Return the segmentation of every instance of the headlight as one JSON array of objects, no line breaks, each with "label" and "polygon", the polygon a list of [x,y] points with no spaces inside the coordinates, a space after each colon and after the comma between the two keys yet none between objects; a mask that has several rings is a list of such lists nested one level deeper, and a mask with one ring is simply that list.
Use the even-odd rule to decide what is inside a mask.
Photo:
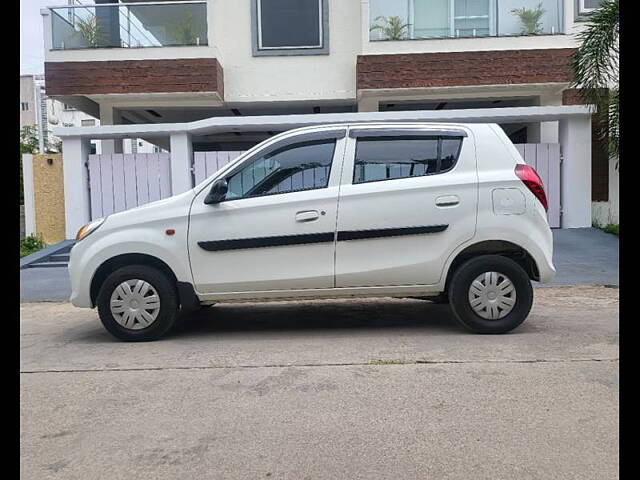
[{"label": "headlight", "polygon": [[99,228],[104,222],[107,218],[100,218],[89,223],[80,228],[76,236],[76,242],[78,242],[85,238]]}]

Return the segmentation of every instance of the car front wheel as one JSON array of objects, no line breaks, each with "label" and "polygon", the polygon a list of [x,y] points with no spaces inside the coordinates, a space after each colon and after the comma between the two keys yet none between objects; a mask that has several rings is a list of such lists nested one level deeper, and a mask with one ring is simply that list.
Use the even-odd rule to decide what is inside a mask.
[{"label": "car front wheel", "polygon": [[530,280],[523,268],[510,258],[497,255],[485,255],[468,260],[455,271],[449,289],[450,304],[457,319],[466,328],[477,333],[505,333],[519,326],[527,317],[532,306],[533,292]]},{"label": "car front wheel", "polygon": [[178,296],[175,286],[165,273],[155,268],[145,265],[132,265],[123,267],[111,273],[106,279],[101,287],[96,302],[100,319],[105,328],[118,339],[126,341],[145,341],[154,340],[165,334],[175,323],[179,308]]}]

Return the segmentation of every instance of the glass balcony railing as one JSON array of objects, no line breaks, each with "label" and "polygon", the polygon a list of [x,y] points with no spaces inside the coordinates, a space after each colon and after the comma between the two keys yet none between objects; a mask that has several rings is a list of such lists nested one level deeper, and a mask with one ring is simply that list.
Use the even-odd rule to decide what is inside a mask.
[{"label": "glass balcony railing", "polygon": [[562,10],[562,0],[370,0],[370,40],[395,40],[472,37],[538,35],[549,35],[563,33]]},{"label": "glass balcony railing", "polygon": [[207,19],[206,0],[197,2],[175,2],[84,5],[79,3],[66,7],[50,7],[52,23],[52,49],[83,49],[112,47],[128,48],[197,45],[207,45]]}]

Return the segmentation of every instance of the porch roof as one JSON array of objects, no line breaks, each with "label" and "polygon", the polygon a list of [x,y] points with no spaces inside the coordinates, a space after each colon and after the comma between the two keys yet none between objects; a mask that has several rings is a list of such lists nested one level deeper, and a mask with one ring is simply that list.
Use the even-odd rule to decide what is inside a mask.
[{"label": "porch roof", "polygon": [[91,127],[60,127],[53,129],[53,134],[59,137],[79,137],[95,139],[155,137],[163,137],[178,133],[188,133],[194,135],[207,135],[224,132],[282,131],[302,127],[315,125],[372,122],[446,122],[469,123],[507,123],[555,121],[572,117],[588,116],[596,111],[593,105],[573,105],[571,106],[540,106],[447,110],[427,110],[388,112],[371,112],[277,115],[258,116],[214,117],[187,123],[130,124],[126,125],[103,125]]}]

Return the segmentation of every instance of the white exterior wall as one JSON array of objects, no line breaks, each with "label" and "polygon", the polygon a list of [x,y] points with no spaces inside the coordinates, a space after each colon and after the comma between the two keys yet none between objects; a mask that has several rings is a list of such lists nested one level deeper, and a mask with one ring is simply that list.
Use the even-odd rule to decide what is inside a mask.
[{"label": "white exterior wall", "polygon": [[360,0],[329,0],[329,55],[271,56],[252,56],[251,2],[247,0],[241,2],[209,1],[209,8],[214,11],[212,33],[220,51],[220,62],[224,70],[225,102],[271,102],[305,100],[354,100],[356,95],[356,57],[360,52]]}]

